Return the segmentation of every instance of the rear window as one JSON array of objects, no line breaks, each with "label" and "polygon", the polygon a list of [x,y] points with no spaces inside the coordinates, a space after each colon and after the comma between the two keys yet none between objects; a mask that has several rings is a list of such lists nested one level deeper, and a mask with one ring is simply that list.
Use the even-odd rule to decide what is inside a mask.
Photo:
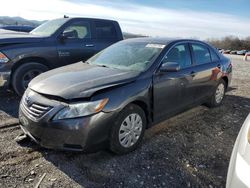
[{"label": "rear window", "polygon": [[217,52],[213,52],[215,51],[211,49],[210,51],[212,60],[214,62],[219,61],[219,58],[217,54],[215,53]]},{"label": "rear window", "polygon": [[100,21],[96,21],[95,24],[97,36],[97,38],[103,39],[106,38],[116,38],[117,34],[116,31],[114,24],[112,22]]},{"label": "rear window", "polygon": [[198,44],[191,44],[193,53],[194,55],[196,64],[203,64],[210,63],[211,61],[210,53],[208,48],[206,46]]}]

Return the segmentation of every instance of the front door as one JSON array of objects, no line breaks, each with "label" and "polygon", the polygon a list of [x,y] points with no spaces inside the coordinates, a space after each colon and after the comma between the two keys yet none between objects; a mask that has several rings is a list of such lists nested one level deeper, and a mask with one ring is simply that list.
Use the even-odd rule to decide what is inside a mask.
[{"label": "front door", "polygon": [[95,45],[93,40],[92,37],[91,23],[88,21],[75,21],[71,23],[70,24],[70,25],[66,27],[62,33],[67,33],[71,32],[69,36],[65,35],[65,38],[60,37],[58,38],[57,47],[58,55],[61,65],[64,65],[74,63],[81,61],[85,61],[96,53]]},{"label": "front door", "polygon": [[165,57],[164,62],[172,62],[179,63],[180,67],[180,70],[175,72],[166,72],[164,73],[156,72],[153,78],[153,88],[154,120],[156,121],[165,119],[177,113],[186,107],[194,102],[194,98],[195,90],[193,87],[193,80],[195,75],[193,73],[193,69],[189,46],[187,43],[182,43],[176,45],[169,51]]}]

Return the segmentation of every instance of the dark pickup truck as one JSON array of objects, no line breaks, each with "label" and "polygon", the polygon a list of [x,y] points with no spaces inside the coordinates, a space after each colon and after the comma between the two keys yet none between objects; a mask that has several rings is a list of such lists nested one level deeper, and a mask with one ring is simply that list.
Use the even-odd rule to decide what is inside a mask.
[{"label": "dark pickup truck", "polygon": [[62,18],[49,21],[41,25],[29,33],[0,33],[0,88],[6,87],[11,88],[19,95],[22,95],[31,80],[39,74],[50,69],[81,61],[84,61],[103,49],[123,39],[122,33],[118,22],[110,20],[87,18]]}]

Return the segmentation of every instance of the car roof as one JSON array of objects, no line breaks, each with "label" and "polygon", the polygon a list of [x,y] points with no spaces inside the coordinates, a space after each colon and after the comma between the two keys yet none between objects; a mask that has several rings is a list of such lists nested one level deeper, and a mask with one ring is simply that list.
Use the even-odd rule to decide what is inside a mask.
[{"label": "car roof", "polygon": [[208,44],[204,42],[199,40],[191,39],[185,39],[175,38],[171,38],[155,37],[138,37],[140,38],[136,38],[126,39],[126,41],[130,42],[128,41],[139,42],[151,43],[162,44],[167,45],[171,43],[184,42],[198,42]]},{"label": "car roof", "polygon": [[109,21],[113,22],[117,22],[117,21],[109,19],[94,18],[84,17],[69,17],[65,18],[57,18],[60,19],[65,19],[72,20],[83,19],[97,21],[108,21],[111,22]]}]

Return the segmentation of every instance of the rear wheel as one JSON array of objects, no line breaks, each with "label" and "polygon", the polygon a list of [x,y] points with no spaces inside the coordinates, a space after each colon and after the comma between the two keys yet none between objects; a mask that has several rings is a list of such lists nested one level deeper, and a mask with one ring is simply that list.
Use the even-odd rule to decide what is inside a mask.
[{"label": "rear wheel", "polygon": [[28,63],[26,63],[17,68],[12,77],[12,86],[15,92],[20,96],[22,95],[27,88],[30,81],[37,76],[42,73],[48,70],[48,67],[40,63],[32,62]]},{"label": "rear wheel", "polygon": [[142,140],[146,126],[146,119],[144,111],[138,106],[133,104],[130,104],[122,110],[118,116],[117,120],[114,124],[111,131],[110,146],[110,150],[118,154],[124,154],[132,151],[135,150],[142,141]]},{"label": "rear wheel", "polygon": [[208,107],[216,107],[220,105],[221,105],[222,102],[225,96],[226,86],[226,84],[224,80],[220,80],[216,87],[216,88],[208,103],[207,104]]}]

